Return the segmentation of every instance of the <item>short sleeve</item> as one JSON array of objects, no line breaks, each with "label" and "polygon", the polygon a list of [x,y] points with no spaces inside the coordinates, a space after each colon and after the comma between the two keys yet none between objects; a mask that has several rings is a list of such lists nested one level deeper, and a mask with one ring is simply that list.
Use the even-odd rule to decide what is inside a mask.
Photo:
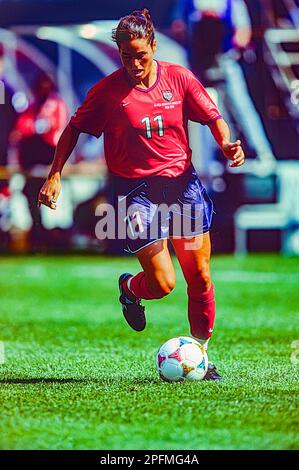
[{"label": "short sleeve", "polygon": [[193,121],[198,122],[204,125],[209,124],[219,119],[222,117],[219,110],[201,83],[197,80],[195,76],[190,72],[188,75],[188,82],[186,91],[186,95],[185,99],[187,116],[189,120]]},{"label": "short sleeve", "polygon": [[106,121],[106,108],[105,101],[106,103],[105,94],[101,82],[98,82],[95,86],[90,89],[84,101],[81,106],[79,106],[77,110],[70,120],[70,125],[74,127],[80,131],[85,133],[90,134],[96,137],[100,137],[104,129]]}]

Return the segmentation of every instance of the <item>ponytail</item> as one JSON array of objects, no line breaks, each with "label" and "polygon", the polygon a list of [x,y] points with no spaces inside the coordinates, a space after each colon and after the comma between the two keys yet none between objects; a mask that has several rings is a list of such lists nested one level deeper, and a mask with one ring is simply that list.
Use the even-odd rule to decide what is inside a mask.
[{"label": "ponytail", "polygon": [[143,10],[138,10],[134,11],[130,14],[120,19],[118,26],[112,31],[112,40],[117,43],[118,47],[120,48],[122,42],[128,41],[134,39],[147,39],[148,43],[152,46],[155,38],[154,26],[148,9],[144,8]]}]

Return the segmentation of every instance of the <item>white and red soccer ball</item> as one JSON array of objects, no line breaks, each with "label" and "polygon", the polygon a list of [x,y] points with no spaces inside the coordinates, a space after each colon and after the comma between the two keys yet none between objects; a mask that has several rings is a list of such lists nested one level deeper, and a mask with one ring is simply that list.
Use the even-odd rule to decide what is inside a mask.
[{"label": "white and red soccer ball", "polygon": [[156,357],[157,368],[161,379],[168,382],[197,381],[203,379],[208,369],[208,359],[207,354],[203,346],[193,338],[181,336],[170,339],[161,346]]}]

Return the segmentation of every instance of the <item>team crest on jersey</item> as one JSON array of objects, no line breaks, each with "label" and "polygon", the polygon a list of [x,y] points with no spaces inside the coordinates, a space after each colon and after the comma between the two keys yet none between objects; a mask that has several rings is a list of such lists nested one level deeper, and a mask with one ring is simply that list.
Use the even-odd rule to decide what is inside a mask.
[{"label": "team crest on jersey", "polygon": [[173,94],[171,90],[162,90],[162,94],[165,100],[170,101],[172,100],[173,96]]}]

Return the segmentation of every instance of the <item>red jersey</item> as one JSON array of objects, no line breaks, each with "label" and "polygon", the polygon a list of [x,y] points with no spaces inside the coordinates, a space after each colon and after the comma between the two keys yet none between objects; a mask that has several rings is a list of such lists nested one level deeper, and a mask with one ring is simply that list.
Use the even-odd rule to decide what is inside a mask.
[{"label": "red jersey", "polygon": [[20,115],[14,128],[21,133],[23,139],[37,134],[41,136],[45,143],[54,147],[56,146],[63,129],[68,121],[68,112],[64,101],[59,97],[57,93],[52,92],[41,106],[37,106],[37,104],[32,105]]},{"label": "red jersey", "polygon": [[191,163],[191,150],[189,146],[188,127],[188,120],[207,124],[221,118],[220,112],[202,85],[189,70],[179,65],[158,61],[158,66],[156,83],[146,90],[130,84],[125,68],[121,68],[98,82],[88,93],[86,98],[69,123],[80,131],[99,137],[103,132],[105,157],[109,171],[116,175],[129,178],[157,175],[175,177],[187,170]]}]

